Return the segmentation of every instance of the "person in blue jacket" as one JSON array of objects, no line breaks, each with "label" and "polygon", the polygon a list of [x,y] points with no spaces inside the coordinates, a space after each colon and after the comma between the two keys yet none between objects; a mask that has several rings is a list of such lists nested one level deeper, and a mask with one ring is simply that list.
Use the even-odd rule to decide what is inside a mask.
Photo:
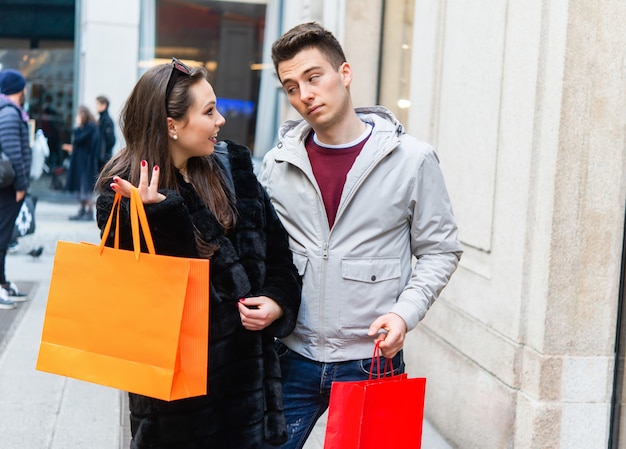
[{"label": "person in blue jacket", "polygon": [[26,295],[18,291],[16,284],[7,280],[5,271],[6,257],[11,239],[16,218],[19,212],[29,187],[29,179],[31,160],[31,153],[28,134],[28,122],[29,118],[23,107],[26,96],[26,81],[24,77],[19,71],[12,69],[7,69],[0,72],[0,152],[4,153],[11,161],[15,174],[15,178],[12,184],[0,189],[0,309],[11,309],[16,307],[15,301],[25,301]]}]

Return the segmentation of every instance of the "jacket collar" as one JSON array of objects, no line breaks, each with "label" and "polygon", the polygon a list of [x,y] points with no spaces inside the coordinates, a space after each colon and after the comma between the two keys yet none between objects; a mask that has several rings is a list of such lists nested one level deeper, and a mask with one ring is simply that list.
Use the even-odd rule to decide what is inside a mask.
[{"label": "jacket collar", "polygon": [[29,121],[29,117],[25,110],[18,104],[16,103],[10,98],[4,94],[0,94],[0,108],[4,107],[5,106],[11,106],[16,109],[19,113],[21,117],[22,121],[27,122]]},{"label": "jacket collar", "polygon": [[[398,145],[398,137],[406,132],[404,128],[389,109],[379,106],[354,108],[361,121],[372,123],[374,127],[371,137],[361,153],[370,153],[368,160],[381,158]],[[286,121],[279,127],[279,139],[274,156],[275,160],[290,163],[299,167],[307,173],[311,171],[305,147],[305,140],[311,131],[311,126],[303,119]]]}]

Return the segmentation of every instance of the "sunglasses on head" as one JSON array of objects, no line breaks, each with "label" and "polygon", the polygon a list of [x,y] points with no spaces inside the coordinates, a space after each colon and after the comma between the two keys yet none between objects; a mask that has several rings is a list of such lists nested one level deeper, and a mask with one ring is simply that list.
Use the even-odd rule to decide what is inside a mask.
[{"label": "sunglasses on head", "polygon": [[168,81],[166,88],[165,95],[165,101],[166,105],[169,97],[180,74],[183,74],[187,76],[191,76],[191,69],[186,65],[176,58],[172,56],[172,60],[171,64],[172,68]]}]

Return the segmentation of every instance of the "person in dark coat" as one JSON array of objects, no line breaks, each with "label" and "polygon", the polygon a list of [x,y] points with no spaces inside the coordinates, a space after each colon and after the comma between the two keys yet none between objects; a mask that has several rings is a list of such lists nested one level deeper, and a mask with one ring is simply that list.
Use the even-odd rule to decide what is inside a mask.
[{"label": "person in dark coat", "polygon": [[77,111],[75,127],[72,131],[72,144],[63,144],[63,149],[71,153],[70,164],[66,180],[65,190],[76,194],[80,203],[80,209],[76,216],[71,216],[69,220],[81,220],[88,221],[93,220],[93,203],[94,187],[97,175],[99,148],[99,135],[97,123],[93,115],[86,106],[80,105]]},{"label": "person in dark coat", "polygon": [[96,110],[99,114],[98,123],[100,142],[99,140],[98,171],[99,173],[106,162],[111,158],[114,145],[116,140],[114,123],[108,111],[109,105],[110,105],[109,100],[106,96],[101,95],[96,98]]},{"label": "person in dark coat", "polygon": [[[288,237],[265,191],[258,182],[254,173],[249,149],[232,141],[217,142],[217,134],[226,121],[216,108],[216,98],[204,68],[190,69],[175,59],[172,64],[160,65],[148,70],[137,83],[123,108],[121,120],[126,146],[105,165],[96,184],[97,197],[96,210],[98,226],[103,229],[109,216],[116,191],[123,195],[120,219],[120,247],[130,249],[132,242],[128,213],[128,199],[131,185],[138,186],[145,208],[157,254],[210,259],[210,302],[207,394],[170,402],[130,393],[129,398],[132,449],[160,448],[185,449],[253,449],[284,443],[287,434],[283,411],[280,367],[274,344],[275,337],[286,336],[293,330],[300,305],[301,281],[288,246]],[[106,245],[113,246],[113,231]]]}]

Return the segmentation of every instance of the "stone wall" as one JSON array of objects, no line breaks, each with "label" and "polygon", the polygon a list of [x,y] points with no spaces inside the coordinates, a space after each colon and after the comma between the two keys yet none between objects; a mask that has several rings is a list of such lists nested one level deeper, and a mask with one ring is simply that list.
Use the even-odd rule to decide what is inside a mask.
[{"label": "stone wall", "polygon": [[602,2],[562,1],[528,2],[416,0],[409,132],[433,143],[438,151],[460,227],[465,253],[457,274],[417,330],[410,334],[406,355],[410,374],[428,376],[427,416],[450,442],[462,449],[510,448],[606,448],[609,434],[614,349],[626,192],[626,27],[626,4],[617,0]]}]

